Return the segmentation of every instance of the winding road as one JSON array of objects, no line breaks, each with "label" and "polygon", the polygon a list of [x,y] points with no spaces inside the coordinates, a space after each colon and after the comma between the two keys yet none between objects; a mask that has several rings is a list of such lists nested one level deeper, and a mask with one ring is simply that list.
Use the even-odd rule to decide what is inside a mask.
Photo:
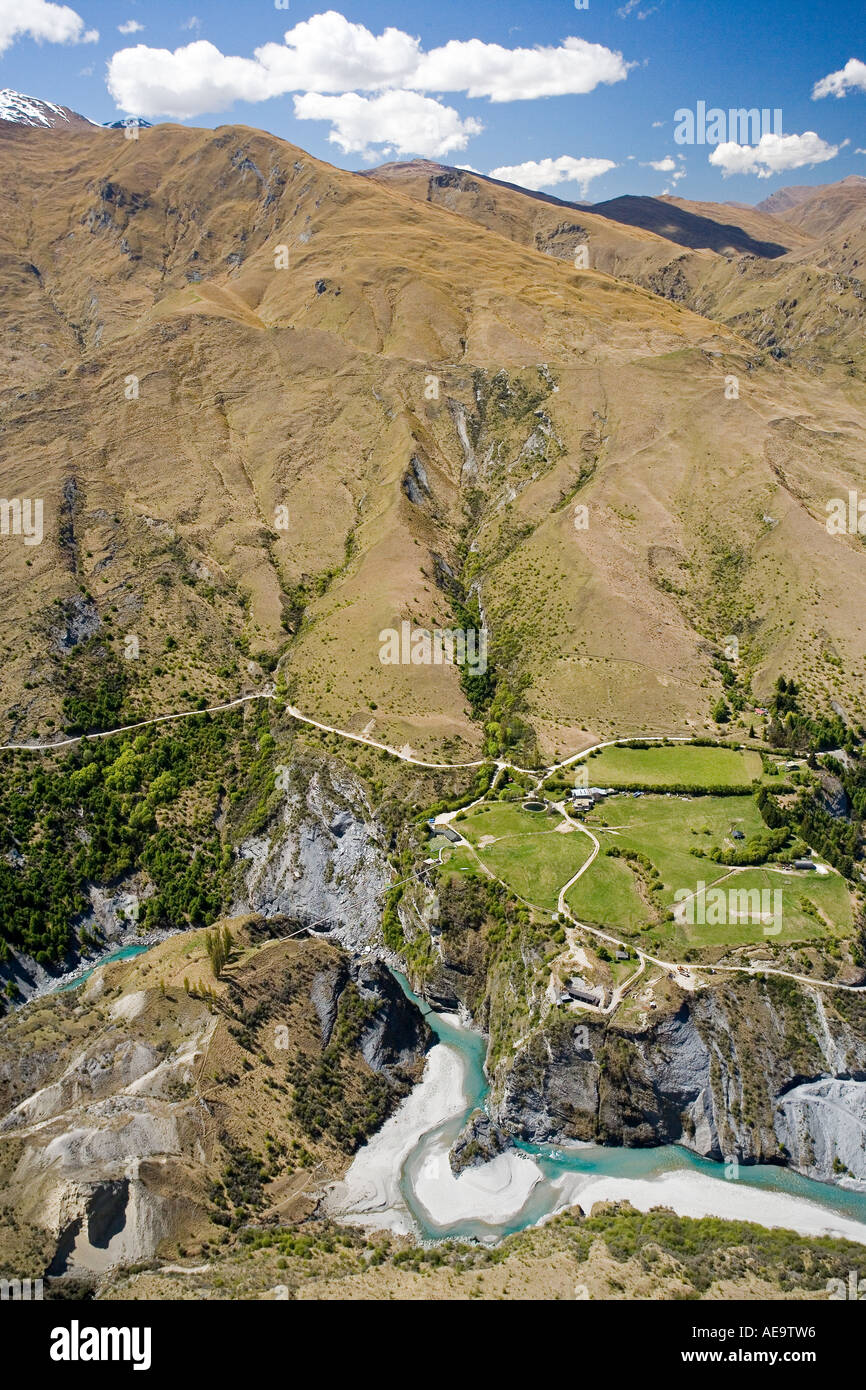
[{"label": "winding road", "polygon": [[[771,974],[788,978],[810,987],[857,993],[866,992],[866,982],[856,985],[820,980],[764,964],[703,966],[690,962],[671,962],[657,957],[598,928],[580,921],[571,913],[566,900],[568,892],[595,860],[600,850],[599,840],[584,823],[569,816],[563,803],[555,803],[555,808],[568,823],[590,838],[593,844],[592,854],[560,890],[557,911],[574,928],[621,950],[634,951],[640,963],[638,971],[613,991],[611,1001],[602,1012],[611,1013],[617,1006],[648,962],[670,973],[693,976],[708,973]],[[500,758],[488,758],[456,763],[429,762],[416,757],[408,745],[398,749],[368,736],[330,725],[306,715],[295,706],[287,704],[286,711],[295,720],[318,730],[383,752],[401,761],[429,770],[456,771],[495,765],[497,769],[496,779],[506,770],[533,778],[536,789],[557,772],[605,748],[639,739],[648,742],[692,742],[693,736],[630,734],[596,743],[542,770],[526,769]],[[260,700],[278,699],[276,687],[271,684],[260,690],[217,705],[165,714],[108,730],[72,736],[50,742],[12,743],[0,745],[0,751],[49,752],[87,741],[103,739],[166,722],[223,712]],[[459,813],[482,803],[490,791],[461,807],[443,814],[435,819],[440,824],[448,823]],[[474,852],[474,847],[462,836],[461,842]],[[487,867],[482,865],[490,878],[497,878]]]}]

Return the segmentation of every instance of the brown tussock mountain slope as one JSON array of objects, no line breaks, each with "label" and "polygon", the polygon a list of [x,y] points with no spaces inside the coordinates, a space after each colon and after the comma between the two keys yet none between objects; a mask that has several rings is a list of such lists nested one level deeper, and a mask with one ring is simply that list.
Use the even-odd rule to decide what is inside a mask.
[{"label": "brown tussock mountain slope", "polygon": [[369,175],[418,199],[445,205],[462,216],[553,256],[572,259],[577,246],[589,242],[591,265],[646,287],[726,325],[778,359],[789,360],[811,373],[830,371],[845,390],[849,376],[862,381],[866,372],[863,350],[863,181],[856,177],[815,190],[793,190],[804,194],[783,217],[774,215],[767,202],[754,209],[732,204],[698,203],[675,197],[625,197],[594,205],[573,204],[424,160],[374,169]]},{"label": "brown tussock mountain slope", "polygon": [[[3,236],[0,253],[6,323],[0,454],[7,496],[45,497],[45,540],[37,547],[2,542],[4,695],[10,733],[27,734],[57,718],[68,652],[94,632],[120,653],[127,632],[140,636],[140,660],[130,669],[140,705],[158,712],[183,706],[185,692],[216,698],[259,683],[278,659],[295,702],[308,713],[425,751],[477,750],[482,735],[451,666],[383,666],[379,633],[401,623],[453,626],[455,581],[482,602],[499,674],[529,683],[526,706],[546,745],[617,727],[703,727],[716,687],[710,660],[724,634],[737,630],[760,682],[815,665],[815,612],[838,667],[811,675],[817,695],[832,688],[854,706],[861,683],[863,583],[859,538],[826,535],[823,502],[861,473],[862,409],[835,390],[765,363],[743,337],[617,275],[638,242],[655,266],[670,265],[670,242],[602,219],[611,268],[578,271],[547,244],[525,243],[372,179],[339,171],[266,134],[232,126],[206,132],[162,125],[126,141],[121,132],[0,131]],[[575,503],[590,507],[589,531],[574,530]],[[737,374],[741,399],[725,400],[725,377]],[[687,252],[710,269],[725,258]]]}]

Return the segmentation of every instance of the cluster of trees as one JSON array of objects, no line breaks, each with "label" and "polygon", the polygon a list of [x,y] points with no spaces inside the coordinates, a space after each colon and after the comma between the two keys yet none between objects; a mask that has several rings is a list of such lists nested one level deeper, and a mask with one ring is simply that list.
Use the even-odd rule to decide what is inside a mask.
[{"label": "cluster of trees", "polygon": [[399,906],[403,893],[403,885],[398,885],[387,892],[383,913],[382,928],[385,945],[391,950],[398,954],[404,954],[406,944],[399,914]]},{"label": "cluster of trees", "polygon": [[816,849],[847,878],[853,879],[855,860],[862,857],[862,822],[866,815],[866,761],[862,756],[863,728],[851,728],[836,714],[813,716],[801,709],[799,687],[794,680],[779,676],[770,707],[767,737],[771,744],[807,755],[809,767],[816,771],[820,767],[816,754],[831,748],[843,748],[848,755],[846,763],[831,758],[824,764],[841,780],[852,810],[848,818],[831,815],[823,803],[821,788],[814,784],[804,788],[793,803],[783,808],[764,788],[758,796],[758,804],[765,821],[772,829],[785,824]]},{"label": "cluster of trees", "polygon": [[860,837],[860,823],[832,817],[820,803],[818,793],[812,788],[803,791],[792,804],[782,807],[767,788],[762,788],[757,797],[757,804],[766,823],[771,829],[793,831],[804,841],[815,848],[848,879],[854,879],[854,860],[859,855]]},{"label": "cluster of trees", "polygon": [[117,727],[127,721],[129,692],[127,669],[115,652],[96,635],[73,649],[63,672],[67,690],[62,705],[66,733],[72,735],[99,731]]},{"label": "cluster of trees", "polygon": [[489,789],[497,770],[495,762],[486,763],[479,769],[473,792],[460,791],[449,797],[443,797],[423,811],[417,819],[423,822],[443,812],[460,808],[468,801],[475,800],[485,795]]},{"label": "cluster of trees", "polygon": [[643,881],[652,905],[658,913],[667,918],[671,916],[663,900],[664,885],[659,871],[650,858],[641,852],[621,848],[613,844],[605,849],[605,855],[612,858],[622,858]]},{"label": "cluster of trees", "polygon": [[[294,1059],[288,1065],[288,1078],[293,1088],[293,1116],[312,1139],[327,1137],[347,1153],[353,1153],[369,1135],[381,1125],[398,1102],[408,1091],[408,1085],[396,1080],[391,1081],[366,1069],[357,1050],[362,1031],[380,1007],[375,1001],[363,999],[354,983],[349,982],[340,995],[335,1024],[329,1043],[318,1060],[305,1055]],[[361,1069],[351,1063],[353,1058],[361,1062]]]},{"label": "cluster of trees", "polygon": [[210,1196],[216,1210],[210,1214],[216,1224],[228,1225],[234,1224],[228,1210],[229,1203],[234,1207],[237,1224],[248,1214],[261,1208],[264,1201],[264,1183],[268,1180],[267,1164],[245,1146],[233,1142],[224,1131],[220,1138],[227,1153],[227,1160],[221,1175],[221,1181],[215,1181],[210,1187]]},{"label": "cluster of trees", "polygon": [[735,670],[725,657],[717,657],[713,663],[721,678],[725,693],[720,697],[713,714],[715,722],[723,723],[728,721],[732,711],[739,712],[746,708],[748,691],[743,686]]},{"label": "cluster of trees", "polygon": [[520,713],[529,679],[526,675],[513,679],[500,674],[497,678],[496,692],[489,709],[485,729],[485,755],[494,757],[519,751],[522,760],[528,765],[533,765],[536,754],[534,731]]},{"label": "cluster of trees", "polygon": [[[206,925],[225,908],[231,854],[214,828],[214,811],[225,788],[221,779],[232,769],[241,723],[238,715],[228,714],[215,720],[205,716],[116,738],[84,743],[65,755],[11,754],[0,766],[0,943],[10,943],[45,964],[61,958],[70,946],[72,924],[89,906],[87,890],[91,883],[109,887],[132,872],[144,870],[156,889],[144,904],[145,925]],[[97,692],[91,709],[113,708],[111,689],[103,696]]]},{"label": "cluster of trees", "polygon": [[231,932],[226,924],[221,928],[217,926],[206,932],[205,939],[206,950],[214,976],[219,978],[225,965],[230,961],[234,940]]},{"label": "cluster of trees", "polygon": [[862,740],[863,730],[856,731],[848,726],[840,716],[833,714],[813,716],[802,710],[799,700],[800,692],[795,680],[779,676],[770,703],[770,715],[766,730],[767,741],[774,747],[783,747],[802,754],[841,747],[856,757]]},{"label": "cluster of trees", "polygon": [[661,785],[637,781],[617,784],[615,791],[624,793],[638,791],[654,794],[670,793],[678,795],[723,797],[751,795],[756,790],[757,782],[738,784],[706,784],[698,786],[690,783],[665,783]]},{"label": "cluster of trees", "polygon": [[783,1291],[802,1289],[826,1292],[829,1276],[837,1276],[846,1289],[850,1262],[847,1242],[830,1238],[809,1242],[788,1230],[762,1228],[758,1225],[714,1217],[696,1219],[680,1216],[660,1207],[646,1214],[627,1207],[599,1207],[587,1218],[560,1217],[553,1229],[566,1232],[573,1257],[584,1260],[591,1247],[601,1240],[617,1262],[634,1261],[647,1271],[657,1268],[660,1256],[672,1259],[685,1282],[696,1292],[705,1292],[721,1277],[731,1280],[759,1279]]},{"label": "cluster of trees", "polygon": [[[497,677],[493,663],[486,659],[484,672],[475,670],[467,662],[460,667],[460,683],[463,691],[469,701],[474,717],[479,718],[490,706],[496,693]],[[453,604],[457,625],[465,631],[473,630],[477,634],[481,632],[482,623],[478,601],[474,596],[468,603],[453,599]],[[476,644],[476,654],[481,650]],[[476,643],[481,642],[478,637]]]},{"label": "cluster of trees", "polygon": [[698,857],[708,857],[711,861],[724,865],[755,866],[779,859],[791,839],[790,827],[784,824],[775,829],[766,828],[741,845],[727,850],[716,848],[706,851],[696,848],[690,852]]}]

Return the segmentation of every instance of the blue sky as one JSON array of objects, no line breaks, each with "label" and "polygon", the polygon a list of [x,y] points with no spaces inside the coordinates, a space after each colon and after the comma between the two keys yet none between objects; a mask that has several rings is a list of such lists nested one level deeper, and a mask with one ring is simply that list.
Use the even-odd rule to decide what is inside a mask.
[{"label": "blue sky", "polygon": [[[624,193],[673,193],[684,198],[757,202],[784,184],[827,182],[866,171],[866,54],[862,0],[833,0],[833,5],[779,0],[589,0],[588,9],[575,9],[574,0],[490,0],[388,3],[384,0],[279,7],[271,0],[82,0],[65,7],[44,0],[0,0],[0,85],[70,106],[101,122],[133,113],[206,127],[233,122],[262,127],[344,168],[366,168],[390,158],[433,157],[552,191],[562,198],[598,201]],[[757,135],[723,129],[716,145],[676,143],[674,113],[700,102],[711,108],[782,108],[782,131],[769,129],[756,150]]]}]

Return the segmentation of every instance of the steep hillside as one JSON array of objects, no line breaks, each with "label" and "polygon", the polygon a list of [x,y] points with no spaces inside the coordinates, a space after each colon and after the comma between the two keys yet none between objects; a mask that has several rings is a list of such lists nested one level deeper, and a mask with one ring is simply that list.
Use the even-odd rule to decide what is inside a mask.
[{"label": "steep hillside", "polygon": [[795,211],[801,201],[828,209],[823,216],[775,216],[769,201],[753,209],[736,204],[693,203],[680,198],[627,196],[596,205],[569,204],[555,198],[421,160],[372,170],[372,176],[416,197],[448,206],[461,215],[551,255],[572,258],[576,245],[588,243],[591,264],[722,322],[777,359],[788,360],[810,373],[831,371],[846,392],[848,376],[864,377],[862,281],[857,269],[863,265],[861,182],[856,176],[820,190],[793,190],[790,205]]},{"label": "steep hillside", "polygon": [[[128,142],[120,131],[48,131],[10,126],[0,131],[3,190],[4,380],[0,445],[8,495],[45,501],[42,545],[10,537],[0,551],[6,604],[0,622],[7,729],[17,739],[69,723],[61,701],[75,684],[95,688],[112,661],[124,674],[126,711],[166,711],[260,687],[276,663],[289,695],[306,713],[419,750],[468,754],[537,736],[543,749],[572,747],[593,732],[705,728],[719,688],[712,662],[728,633],[740,634],[742,658],[761,694],[780,670],[801,675],[819,703],[835,697],[856,717],[862,690],[864,583],[859,537],[826,534],[825,502],[857,484],[862,460],[863,409],[844,394],[762,360],[746,339],[599,267],[580,271],[564,260],[585,231],[568,228],[557,247],[523,244],[370,178],[339,172],[271,136],[237,127],[200,131],[161,125]],[[463,627],[484,617],[492,636],[488,680],[471,685],[451,665],[382,664],[380,632],[402,625]],[[637,240],[660,266],[671,243],[597,218],[611,238],[610,264]],[[729,375],[739,380],[739,399],[725,398]]]},{"label": "steep hillside", "polygon": [[780,218],[795,226],[800,223],[800,212],[804,204],[824,203],[828,198],[831,202],[840,196],[857,195],[858,190],[866,183],[866,178],[859,175],[851,175],[837,183],[793,186],[780,189],[756,205],[755,211],[768,213]]},{"label": "steep hillside", "polygon": [[215,925],[214,932],[230,931],[229,961],[216,974],[203,931],[165,942],[140,961],[120,962],[103,968],[78,992],[51,996],[0,1023],[0,1261],[4,1273],[37,1266],[48,1274],[96,1275],[113,1266],[145,1262],[185,1240],[214,1241],[251,1219],[299,1220],[313,1209],[307,1186],[340,1174],[365,1136],[380,1125],[420,1074],[431,1031],[381,964],[352,962],[338,947],[322,940],[271,940],[281,923],[252,917]]},{"label": "steep hillside", "polygon": [[718,215],[715,205],[690,203],[680,199],[627,196],[594,205],[593,212],[618,222],[650,230],[677,244],[694,249],[707,249],[726,256],[749,255],[772,259],[783,255],[792,241],[799,240],[789,236],[782,240],[771,218],[739,208],[726,208],[723,216]]}]

